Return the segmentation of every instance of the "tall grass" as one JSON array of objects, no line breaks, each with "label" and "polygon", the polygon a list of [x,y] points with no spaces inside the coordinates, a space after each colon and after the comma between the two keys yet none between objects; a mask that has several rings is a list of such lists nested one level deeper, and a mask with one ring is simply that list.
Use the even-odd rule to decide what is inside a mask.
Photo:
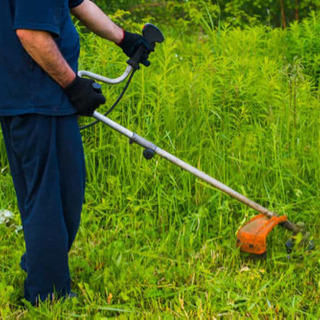
[{"label": "tall grass", "polygon": [[[34,309],[18,305],[24,275],[18,266],[19,256],[23,251],[21,234],[16,235],[12,229],[0,225],[1,278],[0,283],[0,317],[42,318],[79,317],[100,319],[110,317],[139,319],[144,318],[231,318],[319,318],[319,250],[299,260],[287,259],[283,244],[290,235],[281,229],[273,231],[268,241],[267,260],[253,261],[235,249],[235,234],[239,226],[256,213],[158,157],[147,163],[138,146],[129,144],[124,137],[101,124],[83,132],[87,169],[87,192],[81,228],[70,257],[75,290],[80,293],[79,301]],[[319,21],[311,19],[286,31],[257,27],[243,30],[226,28],[204,34],[199,32],[187,36],[166,29],[166,42],[159,46],[151,58],[152,66],[139,71],[123,101],[110,117],[122,124],[265,206],[296,221],[304,220],[317,241],[319,237],[319,146],[320,115],[316,74],[313,69],[317,62],[317,52],[313,49],[317,41]],[[80,68],[111,76],[118,76],[125,67],[125,58],[118,49],[91,35],[84,34]],[[1,166],[0,207],[18,212],[1,139]],[[111,105],[121,88],[104,86],[104,92]]]}]

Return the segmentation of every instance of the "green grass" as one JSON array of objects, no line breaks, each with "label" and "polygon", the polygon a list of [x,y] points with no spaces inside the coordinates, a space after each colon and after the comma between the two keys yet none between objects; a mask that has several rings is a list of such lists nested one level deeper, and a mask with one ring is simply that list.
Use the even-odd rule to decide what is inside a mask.
[{"label": "green grass", "polygon": [[[275,319],[319,319],[320,255],[318,249],[299,258],[289,260],[283,246],[290,234],[279,227],[268,236],[267,260],[253,260],[235,248],[237,229],[256,213],[157,156],[150,163],[144,159],[140,148],[107,127],[101,124],[83,133],[87,168],[87,190],[80,231],[70,255],[70,262],[73,279],[73,290],[79,294],[79,300],[33,308],[22,301],[24,273],[19,269],[18,261],[24,250],[22,232],[16,234],[14,227],[0,225],[0,318],[7,319],[71,319],[75,318],[96,319],[171,319],[175,318],[206,319]],[[320,22],[312,18],[286,31],[257,27],[249,29],[223,29],[205,34],[194,32],[192,36],[165,30],[167,41],[158,47],[151,59],[152,65],[138,72],[124,100],[110,117],[120,123],[263,205],[296,221],[304,220],[319,246],[320,111],[317,73],[318,53],[313,49],[319,42]],[[80,68],[111,76],[118,76],[126,66],[124,57],[118,49],[87,33],[83,38],[83,47]],[[16,214],[14,224],[19,225],[19,216],[2,140],[0,144],[0,209],[8,209]],[[104,91],[109,102],[113,102],[121,88],[104,86]]]}]

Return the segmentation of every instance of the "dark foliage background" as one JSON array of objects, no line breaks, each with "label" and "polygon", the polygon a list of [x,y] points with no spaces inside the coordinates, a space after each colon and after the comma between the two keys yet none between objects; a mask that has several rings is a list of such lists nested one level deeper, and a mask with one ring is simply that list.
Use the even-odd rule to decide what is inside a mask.
[{"label": "dark foliage background", "polygon": [[286,27],[294,21],[298,21],[310,15],[310,11],[317,11],[320,6],[320,0],[235,0],[231,1],[225,0],[144,0],[137,1],[131,0],[94,0],[106,12],[112,14],[119,10],[124,10],[131,14],[133,20],[142,19],[150,16],[161,22],[174,26],[176,21],[181,19],[190,21],[199,8],[205,8],[211,16],[214,23],[226,23],[235,26],[244,26],[259,23],[266,24],[275,27]]}]

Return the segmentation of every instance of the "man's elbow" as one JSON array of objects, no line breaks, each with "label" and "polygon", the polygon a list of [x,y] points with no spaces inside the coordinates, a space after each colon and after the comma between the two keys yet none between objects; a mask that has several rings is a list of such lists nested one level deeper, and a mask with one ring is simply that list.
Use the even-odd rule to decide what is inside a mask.
[{"label": "man's elbow", "polygon": [[16,32],[16,36],[17,34],[18,38],[23,38],[28,37],[29,33],[29,30],[23,29],[17,29]]},{"label": "man's elbow", "polygon": [[52,37],[50,33],[46,31],[37,30],[21,29],[17,29],[16,32],[17,37],[23,42],[40,41],[44,41]]},{"label": "man's elbow", "polygon": [[16,32],[17,37],[21,40],[19,41],[27,42],[25,41],[30,41],[33,36],[33,35],[31,30],[21,29],[17,29]]}]

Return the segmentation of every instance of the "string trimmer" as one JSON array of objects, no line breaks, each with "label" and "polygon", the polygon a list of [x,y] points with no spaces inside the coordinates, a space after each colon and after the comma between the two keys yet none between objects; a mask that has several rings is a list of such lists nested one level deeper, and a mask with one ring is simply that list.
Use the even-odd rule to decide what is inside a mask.
[{"label": "string trimmer", "polygon": [[[268,235],[278,224],[293,233],[293,240],[287,241],[287,251],[292,250],[294,240],[296,235],[301,234],[303,239],[308,242],[308,249],[311,250],[314,246],[313,242],[308,240],[309,234],[306,230],[304,223],[294,223],[288,220],[287,216],[280,216],[244,196],[222,183],[196,168],[190,165],[147,140],[110,119],[105,116],[112,111],[122,98],[134,74],[139,68],[140,61],[143,54],[143,47],[139,47],[134,57],[127,61],[128,66],[122,76],[116,79],[112,79],[87,71],[79,71],[79,76],[91,78],[95,80],[110,84],[117,84],[122,82],[129,77],[128,82],[114,105],[103,115],[96,111],[94,112],[93,116],[97,121],[81,128],[88,127],[100,121],[129,138],[131,144],[135,143],[144,148],[143,156],[148,160],[152,159],[156,154],[185,170],[204,181],[234,198],[260,213],[253,218],[238,231],[237,236],[237,245],[243,251],[258,255],[264,254],[267,248],[266,241]],[[143,34],[149,41],[154,48],[156,44],[164,41],[164,37],[162,33],[158,28],[151,24],[146,24],[143,29]]]}]

